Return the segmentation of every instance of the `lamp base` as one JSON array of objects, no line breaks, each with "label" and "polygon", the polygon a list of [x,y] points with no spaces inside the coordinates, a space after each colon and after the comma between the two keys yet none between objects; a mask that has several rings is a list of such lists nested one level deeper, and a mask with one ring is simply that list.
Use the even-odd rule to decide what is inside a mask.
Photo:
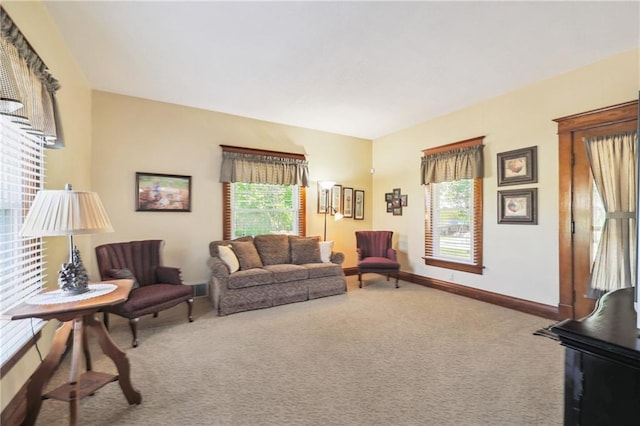
[{"label": "lamp base", "polygon": [[84,266],[77,248],[73,247],[71,258],[71,262],[62,264],[61,270],[59,271],[58,284],[64,295],[69,295],[69,296],[81,294],[90,290],[88,286],[89,280],[88,275]]}]

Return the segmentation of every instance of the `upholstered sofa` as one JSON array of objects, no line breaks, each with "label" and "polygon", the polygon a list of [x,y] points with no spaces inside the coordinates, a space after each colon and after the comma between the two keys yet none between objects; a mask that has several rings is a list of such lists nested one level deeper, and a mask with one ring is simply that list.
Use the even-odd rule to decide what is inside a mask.
[{"label": "upholstered sofa", "polygon": [[209,295],[215,308],[220,316],[243,311],[258,309],[345,293],[346,289],[346,280],[341,265],[344,260],[342,253],[332,251],[332,242],[321,242],[319,238],[282,235],[273,234],[244,237],[233,240],[212,241],[209,245],[210,256],[207,263],[211,271],[210,288]]}]

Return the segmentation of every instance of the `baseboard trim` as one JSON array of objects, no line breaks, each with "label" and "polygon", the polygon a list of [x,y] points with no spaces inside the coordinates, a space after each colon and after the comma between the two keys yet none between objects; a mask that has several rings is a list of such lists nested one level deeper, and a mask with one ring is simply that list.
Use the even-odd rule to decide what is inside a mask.
[{"label": "baseboard trim", "polygon": [[[526,313],[553,320],[559,319],[559,308],[554,306],[517,298],[501,294],[473,288],[462,285],[400,271],[399,276],[401,280],[463,296]],[[357,266],[350,268],[344,268],[345,275],[357,275]]]},{"label": "baseboard trim", "polygon": [[26,408],[27,381],[2,411],[0,418],[0,424],[10,426],[16,426],[22,424],[26,416]]}]

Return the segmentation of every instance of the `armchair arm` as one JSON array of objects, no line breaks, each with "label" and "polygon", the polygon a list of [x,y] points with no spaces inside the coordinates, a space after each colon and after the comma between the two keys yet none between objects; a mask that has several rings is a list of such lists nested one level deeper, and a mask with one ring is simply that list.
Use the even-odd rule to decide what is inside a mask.
[{"label": "armchair arm", "polygon": [[360,261],[364,258],[363,254],[363,250],[359,248],[356,249],[357,255],[357,260]]},{"label": "armchair arm", "polygon": [[387,249],[387,258],[388,258],[394,261],[397,261],[396,250],[392,248],[388,248],[390,249]]},{"label": "armchair arm", "polygon": [[180,269],[175,267],[161,266],[157,267],[156,276],[158,283],[177,284],[182,284],[181,272]]}]

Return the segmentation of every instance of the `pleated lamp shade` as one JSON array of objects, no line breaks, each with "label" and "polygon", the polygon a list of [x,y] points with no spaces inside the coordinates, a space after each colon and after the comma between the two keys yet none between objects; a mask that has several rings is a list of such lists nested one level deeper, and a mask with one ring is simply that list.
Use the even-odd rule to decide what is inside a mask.
[{"label": "pleated lamp shade", "polygon": [[66,190],[43,190],[37,193],[20,232],[21,236],[39,237],[48,236],[62,236],[113,232],[113,228],[105,209],[97,193],[71,190],[71,186],[67,185]]}]

